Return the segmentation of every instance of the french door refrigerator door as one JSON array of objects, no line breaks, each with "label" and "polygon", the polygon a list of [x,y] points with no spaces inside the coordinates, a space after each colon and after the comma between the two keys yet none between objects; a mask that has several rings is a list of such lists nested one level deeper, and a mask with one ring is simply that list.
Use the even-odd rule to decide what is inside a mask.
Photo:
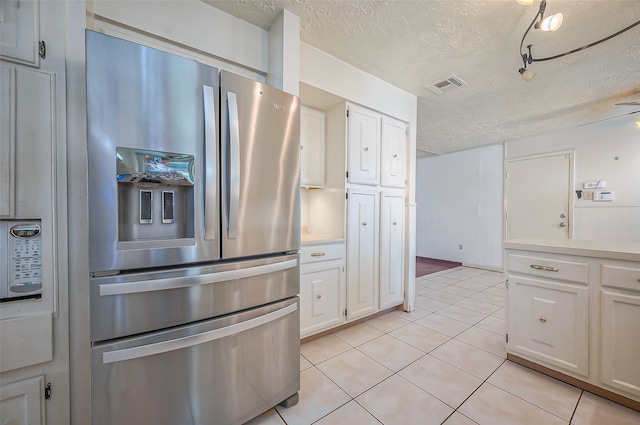
[{"label": "french door refrigerator door", "polygon": [[218,127],[219,86],[217,69],[198,62],[117,38],[86,30],[86,49],[90,258],[90,272],[138,269],[210,261],[220,258]]},{"label": "french door refrigerator door", "polygon": [[230,258],[298,250],[300,241],[299,136],[299,99],[292,95],[243,77],[221,71],[221,133],[222,185],[224,192],[222,198],[222,258]]},{"label": "french door refrigerator door", "polygon": [[228,425],[244,423],[299,391],[299,301],[296,297],[278,303],[228,316],[120,342],[94,346],[92,350],[92,407],[93,425]]}]

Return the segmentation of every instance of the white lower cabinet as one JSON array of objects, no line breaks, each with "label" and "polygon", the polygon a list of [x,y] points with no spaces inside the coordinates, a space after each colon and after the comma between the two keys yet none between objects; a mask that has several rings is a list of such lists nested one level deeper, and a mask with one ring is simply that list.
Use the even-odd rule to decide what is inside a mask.
[{"label": "white lower cabinet", "polygon": [[380,234],[380,310],[403,303],[404,298],[404,194],[392,194],[383,192],[381,201]]},{"label": "white lower cabinet", "polygon": [[640,351],[640,294],[628,294],[606,290],[601,293],[601,304],[602,314],[601,325],[602,351],[601,366],[602,384],[633,394],[640,399],[640,368],[638,362],[638,358]]},{"label": "white lower cabinet", "polygon": [[508,301],[508,345],[511,351],[529,358],[536,359],[572,373],[584,376],[588,376],[589,328],[589,316],[588,287],[568,284],[543,279],[509,276]]},{"label": "white lower cabinet", "polygon": [[44,382],[44,376],[36,377],[0,386],[0,423],[4,424],[37,425],[43,425],[47,422],[45,420],[44,393],[45,389]]},{"label": "white lower cabinet", "polygon": [[301,250],[300,303],[300,328],[301,338],[306,337],[342,324],[346,321],[344,316],[346,292],[344,260],[344,243],[339,243],[304,246]]},{"label": "white lower cabinet", "polygon": [[[567,382],[633,408],[640,402],[640,369],[638,361],[640,350],[640,249],[634,250],[624,243],[620,251],[611,250],[616,244],[574,240],[562,243],[552,240],[549,245],[527,242],[505,242],[506,247],[508,355],[510,359],[519,362],[521,358],[561,373],[568,377]],[[513,248],[523,243],[531,250]]]},{"label": "white lower cabinet", "polygon": [[356,189],[348,189],[348,198],[347,243],[347,319],[349,320],[365,316],[378,311],[379,279],[379,192],[374,190]]}]

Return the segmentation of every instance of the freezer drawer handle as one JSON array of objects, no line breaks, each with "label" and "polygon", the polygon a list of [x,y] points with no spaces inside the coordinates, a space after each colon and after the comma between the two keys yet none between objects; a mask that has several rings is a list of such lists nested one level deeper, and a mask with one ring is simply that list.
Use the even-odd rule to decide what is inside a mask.
[{"label": "freezer drawer handle", "polygon": [[202,285],[250,277],[293,268],[297,266],[297,259],[292,259],[286,261],[235,270],[231,270],[201,275],[185,277],[135,281],[122,283],[104,284],[99,284],[99,295],[104,296],[121,295],[126,294],[164,290]]},{"label": "freezer drawer handle", "polygon": [[222,328],[213,330],[195,335],[188,336],[172,340],[108,352],[102,353],[102,363],[105,364],[123,361],[165,353],[171,351],[187,348],[209,342],[246,331],[276,320],[294,312],[298,309],[297,304],[292,304],[283,308],[249,320]]}]

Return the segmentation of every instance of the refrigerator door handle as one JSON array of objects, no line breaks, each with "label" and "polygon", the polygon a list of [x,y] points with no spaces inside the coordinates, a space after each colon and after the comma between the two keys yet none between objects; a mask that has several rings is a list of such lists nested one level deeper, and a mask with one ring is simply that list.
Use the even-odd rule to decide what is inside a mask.
[{"label": "refrigerator door handle", "polygon": [[141,346],[106,352],[102,354],[102,363],[105,364],[118,362],[155,355],[186,348],[202,344],[222,338],[238,334],[276,320],[294,312],[297,310],[297,303],[257,317],[225,327],[198,334],[156,343]]},{"label": "refrigerator door handle", "polygon": [[238,221],[237,216],[239,212],[240,186],[240,155],[239,120],[237,98],[236,93],[231,92],[227,92],[227,98],[229,125],[230,142],[229,151],[229,178],[228,227],[227,231],[229,239],[234,239],[238,237]]},{"label": "refrigerator door handle", "polygon": [[217,176],[216,139],[216,129],[214,91],[213,87],[203,85],[204,132],[204,139],[205,161],[204,167],[205,171],[205,190],[204,197],[205,231],[204,240],[215,240],[218,221],[216,216]]},{"label": "refrigerator door handle", "polygon": [[224,271],[201,275],[189,276],[177,278],[169,278],[150,280],[142,280],[119,283],[103,284],[98,285],[100,296],[109,296],[165,290],[209,284],[256,276],[297,267],[297,258],[284,261],[240,269]]}]

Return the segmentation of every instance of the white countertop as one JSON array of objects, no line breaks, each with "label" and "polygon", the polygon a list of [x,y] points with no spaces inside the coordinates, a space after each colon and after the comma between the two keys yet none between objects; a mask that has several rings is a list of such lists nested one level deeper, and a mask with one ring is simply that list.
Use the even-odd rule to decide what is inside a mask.
[{"label": "white countertop", "polygon": [[635,261],[640,261],[640,243],[629,242],[594,241],[588,240],[542,238],[528,237],[519,239],[509,240],[503,242],[503,247],[507,249],[514,249],[582,256],[605,258]]},{"label": "white countertop", "polygon": [[337,237],[332,235],[322,235],[314,234],[303,231],[301,233],[301,245],[311,245],[328,243],[335,242],[344,242],[344,238]]}]

